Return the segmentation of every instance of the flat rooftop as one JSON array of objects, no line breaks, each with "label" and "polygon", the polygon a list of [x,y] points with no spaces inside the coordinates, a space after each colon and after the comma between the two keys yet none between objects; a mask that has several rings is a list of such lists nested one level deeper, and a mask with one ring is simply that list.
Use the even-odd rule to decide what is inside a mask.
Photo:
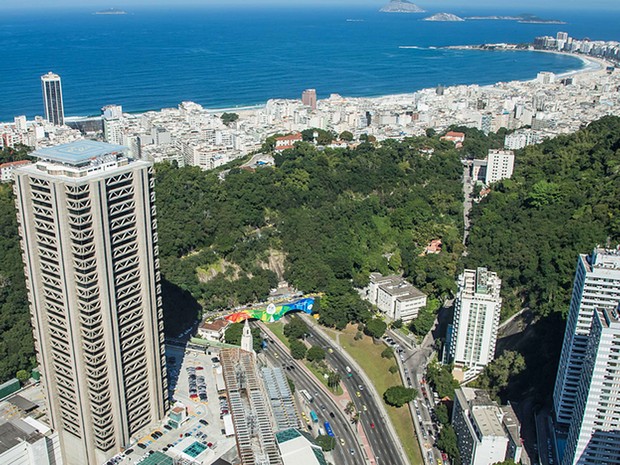
[{"label": "flat rooftop", "polygon": [[32,153],[31,155],[40,159],[75,166],[80,166],[89,164],[94,160],[99,159],[108,155],[115,155],[124,153],[128,148],[123,146],[88,140],[79,140],[73,142],[52,147],[40,149]]}]

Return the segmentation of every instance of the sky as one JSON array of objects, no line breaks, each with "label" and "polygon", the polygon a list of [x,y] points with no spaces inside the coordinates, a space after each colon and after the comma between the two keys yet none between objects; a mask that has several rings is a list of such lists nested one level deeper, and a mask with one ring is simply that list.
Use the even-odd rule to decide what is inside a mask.
[{"label": "sky", "polygon": [[[125,9],[142,8],[146,6],[171,7],[177,7],[182,4],[196,6],[259,6],[276,5],[299,6],[310,5],[333,6],[359,6],[379,8],[389,0],[30,0],[26,2],[22,0],[0,0],[0,9],[56,9],[72,7],[100,9],[112,7]],[[466,8],[483,7],[496,7],[500,9],[523,9],[544,10],[581,9],[620,10],[620,0],[618,0],[567,0],[444,0],[412,0],[425,9],[435,10],[453,7]]]}]

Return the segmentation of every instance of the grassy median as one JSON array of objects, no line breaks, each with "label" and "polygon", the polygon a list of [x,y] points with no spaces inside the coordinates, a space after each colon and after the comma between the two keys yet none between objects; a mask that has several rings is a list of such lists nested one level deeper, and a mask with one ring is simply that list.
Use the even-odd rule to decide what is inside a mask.
[{"label": "grassy median", "polygon": [[[354,339],[358,331],[356,326],[350,324],[344,331],[340,332],[323,328],[334,341],[338,340],[341,347],[345,349],[357,362],[369,377],[378,393],[382,395],[388,387],[403,384],[398,373],[390,373],[389,368],[397,363],[393,358],[388,361],[381,357],[381,352],[386,348],[385,344],[375,344],[371,338],[365,335],[359,340]],[[416,437],[412,418],[409,409],[405,406],[398,408],[386,405],[386,409],[392,423],[400,439],[411,465],[418,465],[423,464],[420,448]]]}]

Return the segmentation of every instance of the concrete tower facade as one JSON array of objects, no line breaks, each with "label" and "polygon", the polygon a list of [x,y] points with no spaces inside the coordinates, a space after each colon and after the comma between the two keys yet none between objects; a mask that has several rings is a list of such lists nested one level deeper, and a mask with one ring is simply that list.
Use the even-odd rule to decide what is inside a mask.
[{"label": "concrete tower facade", "polygon": [[485,268],[479,268],[473,270],[466,269],[459,277],[459,287],[454,312],[454,320],[448,347],[449,351],[449,360],[454,362],[456,369],[462,371],[462,376],[455,372],[455,377],[467,380],[479,373],[494,357],[502,300],[500,296],[501,282],[496,273],[490,272]]},{"label": "concrete tower facade", "polygon": [[131,438],[164,416],[168,408],[156,219],[153,169],[150,163],[128,159],[124,153],[125,147],[89,141],[79,141],[34,152],[38,162],[15,171],[15,190],[20,235],[35,343],[51,425],[58,431],[65,465],[99,465],[128,445]]},{"label": "concrete tower facade", "polygon": [[314,110],[316,110],[317,102],[317,97],[316,90],[314,89],[307,89],[302,92],[302,104],[310,107]]},{"label": "concrete tower facade", "polygon": [[49,71],[46,75],[41,76],[42,88],[45,112],[45,119],[55,125],[64,125],[64,109],[62,93],[62,88],[60,76]]},{"label": "concrete tower facade", "polygon": [[620,299],[620,251],[597,248],[589,255],[581,254],[578,259],[572,295],[554,392],[554,407],[557,424],[568,428],[572,420],[582,370],[592,323],[592,316],[595,309],[615,309]]}]

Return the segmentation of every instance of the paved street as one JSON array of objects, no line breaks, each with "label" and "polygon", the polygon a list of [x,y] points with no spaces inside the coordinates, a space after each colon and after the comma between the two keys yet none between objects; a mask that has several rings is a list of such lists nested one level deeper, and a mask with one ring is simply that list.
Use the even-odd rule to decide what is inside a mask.
[{"label": "paved street", "polygon": [[[318,329],[313,324],[309,322],[309,332],[312,336],[314,343],[325,348],[329,347],[333,348],[333,353],[327,353],[326,361],[342,375],[343,383],[350,394],[357,410],[362,412],[360,422],[364,432],[370,443],[374,455],[371,459],[371,464],[402,465],[408,464],[403,457],[404,453],[398,439],[390,431],[391,425],[387,419],[383,408],[382,400],[364,374],[347,354],[329,338],[320,333]],[[350,377],[348,372],[347,367],[351,370]]]},{"label": "paved street", "polygon": [[[260,324],[261,330],[267,333],[274,342],[269,344],[263,355],[271,365],[282,367],[286,371],[286,376],[292,379],[296,387],[296,391],[306,389],[314,398],[312,403],[307,406],[307,411],[311,409],[315,411],[320,420],[312,432],[316,436],[318,426],[322,427],[324,421],[329,421],[337,439],[337,445],[333,452],[336,464],[351,465],[359,465],[363,463],[364,453],[358,442],[359,435],[355,425],[351,424],[349,416],[344,413],[344,406],[338,404],[321,383],[315,379],[313,375],[304,369],[301,363],[293,359],[288,351],[272,333],[268,332],[268,326]],[[344,447],[340,442],[341,437],[344,442]],[[353,455],[349,450],[353,448]]]}]

